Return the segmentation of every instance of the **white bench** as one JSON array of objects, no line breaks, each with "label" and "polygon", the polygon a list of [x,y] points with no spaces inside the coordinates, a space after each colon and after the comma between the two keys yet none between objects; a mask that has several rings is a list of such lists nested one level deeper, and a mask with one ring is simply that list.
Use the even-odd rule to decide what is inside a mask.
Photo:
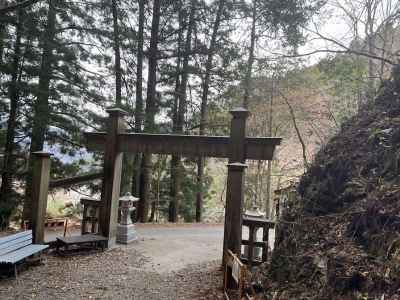
[{"label": "white bench", "polygon": [[17,263],[23,261],[27,258],[33,255],[41,252],[49,246],[43,245],[32,244],[32,230],[26,231],[4,237],[0,238],[0,266],[14,266],[14,274],[17,278]]}]

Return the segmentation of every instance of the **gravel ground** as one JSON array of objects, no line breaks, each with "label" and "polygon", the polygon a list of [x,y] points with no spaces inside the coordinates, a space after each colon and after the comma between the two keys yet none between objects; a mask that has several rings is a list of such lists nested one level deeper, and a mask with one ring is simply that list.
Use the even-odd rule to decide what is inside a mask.
[{"label": "gravel ground", "polygon": [[181,270],[162,274],[142,268],[148,259],[131,247],[125,247],[114,249],[101,253],[86,255],[78,255],[64,258],[52,255],[44,255],[44,264],[37,266],[32,266],[22,272],[17,280],[10,278],[0,280],[0,299],[142,299],[146,300],[161,299],[221,299],[222,274],[219,270],[219,262],[217,261],[189,266]]},{"label": "gravel ground", "polygon": [[[114,299],[138,299],[142,300],[171,299],[222,299],[222,273],[219,269],[220,265],[223,229],[221,225],[195,224],[153,225],[138,225],[139,242],[125,246],[119,246],[106,252],[62,257],[51,254],[43,254],[43,264],[36,266],[30,266],[20,272],[17,280],[12,278],[0,279],[0,299]],[[52,231],[47,234],[54,239],[61,233]]]}]

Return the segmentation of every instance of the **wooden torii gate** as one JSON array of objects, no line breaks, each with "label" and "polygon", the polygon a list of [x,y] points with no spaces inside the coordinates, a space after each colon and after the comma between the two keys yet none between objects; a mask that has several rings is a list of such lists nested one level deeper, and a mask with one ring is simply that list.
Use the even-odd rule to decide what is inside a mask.
[{"label": "wooden torii gate", "polygon": [[85,133],[88,151],[104,151],[103,183],[101,197],[102,205],[99,221],[101,233],[109,239],[108,247],[114,244],[116,239],[118,200],[120,193],[122,162],[122,152],[165,154],[178,154],[191,157],[216,157],[229,159],[226,198],[226,203],[223,251],[229,249],[240,257],[242,234],[242,205],[244,197],[244,175],[246,167],[246,159],[257,160],[272,160],[274,153],[275,147],[280,144],[281,139],[268,137],[252,138],[246,137],[246,120],[249,115],[248,110],[240,108],[229,111],[232,115],[230,136],[205,136],[131,133],[126,133],[124,118],[126,112],[118,108],[107,109],[109,115],[106,132],[99,132]]}]

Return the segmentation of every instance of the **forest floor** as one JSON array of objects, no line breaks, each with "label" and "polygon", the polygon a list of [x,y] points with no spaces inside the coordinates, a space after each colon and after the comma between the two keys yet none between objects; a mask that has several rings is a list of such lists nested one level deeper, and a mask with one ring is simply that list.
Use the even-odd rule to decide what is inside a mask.
[{"label": "forest floor", "polygon": [[17,279],[9,278],[0,280],[0,299],[150,299],[222,299],[222,273],[220,269],[220,262],[222,254],[223,226],[219,225],[196,224],[166,225],[150,225],[138,225],[139,241],[126,246],[119,246],[104,252],[78,255],[67,257],[61,257],[51,254],[44,255],[44,263],[38,266],[33,266],[22,271]]}]

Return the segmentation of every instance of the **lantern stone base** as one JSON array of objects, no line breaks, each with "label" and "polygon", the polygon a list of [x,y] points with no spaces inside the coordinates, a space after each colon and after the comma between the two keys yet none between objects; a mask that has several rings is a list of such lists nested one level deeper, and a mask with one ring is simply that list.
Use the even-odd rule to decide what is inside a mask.
[{"label": "lantern stone base", "polygon": [[137,233],[135,229],[135,225],[134,224],[124,225],[118,224],[117,229],[117,243],[124,244],[128,244],[137,241],[138,238]]}]

